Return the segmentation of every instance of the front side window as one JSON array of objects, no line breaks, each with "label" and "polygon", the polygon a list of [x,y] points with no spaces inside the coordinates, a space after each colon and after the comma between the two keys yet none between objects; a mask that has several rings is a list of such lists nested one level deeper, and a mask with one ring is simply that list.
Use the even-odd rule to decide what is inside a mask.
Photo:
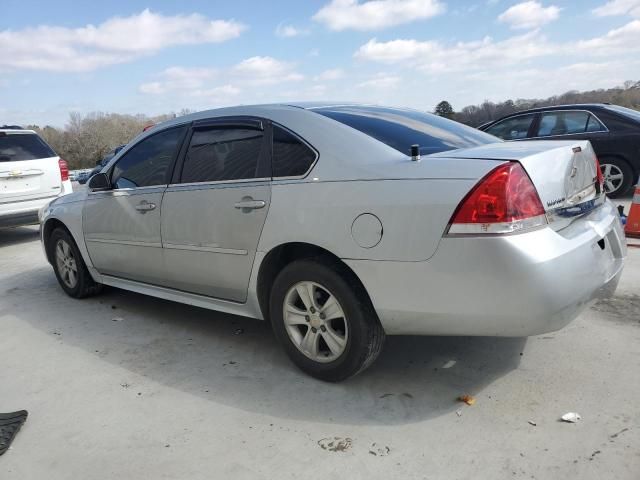
[{"label": "front side window", "polygon": [[505,140],[513,140],[526,138],[530,127],[534,118],[534,114],[522,115],[506,119],[490,127],[486,131],[489,133]]},{"label": "front side window", "polygon": [[131,188],[161,185],[166,185],[170,167],[180,145],[187,126],[183,126],[166,130],[146,138],[135,145],[114,165],[111,181],[114,188]]},{"label": "front side window", "polygon": [[259,160],[263,145],[263,131],[246,128],[219,128],[200,129],[194,131],[185,158],[181,178],[182,183],[222,181],[257,178]]},{"label": "front side window", "polygon": [[540,123],[537,134],[538,137],[576,134],[587,132],[587,125],[590,120],[591,114],[585,111],[555,111],[542,114]]},{"label": "front side window", "polygon": [[294,135],[286,130],[276,125],[273,125],[273,138],[272,163],[273,177],[292,177],[304,175],[312,165],[316,158],[316,154],[313,150]]}]

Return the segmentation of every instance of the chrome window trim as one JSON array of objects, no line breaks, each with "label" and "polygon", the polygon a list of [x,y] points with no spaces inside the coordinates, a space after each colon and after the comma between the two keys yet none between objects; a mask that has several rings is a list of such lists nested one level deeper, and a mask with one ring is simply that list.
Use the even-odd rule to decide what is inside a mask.
[{"label": "chrome window trim", "polygon": [[[271,172],[273,180],[297,180],[306,178],[311,172],[317,163],[319,159],[320,155],[319,151],[310,143],[305,139],[295,132],[288,128],[276,122],[271,121],[272,125],[271,140],[271,149],[272,149],[270,157],[271,161]],[[301,175],[295,176],[277,176],[277,177],[273,175],[273,125],[283,129],[298,139],[309,148],[315,155],[315,159],[310,165],[307,171]]]},{"label": "chrome window trim", "polygon": [[262,178],[228,180],[182,183],[171,183],[166,187],[172,191],[176,191],[182,189],[182,188],[187,189],[190,187],[200,187],[204,188],[208,187],[225,186],[231,187],[237,184],[241,184],[242,185],[254,183],[261,185],[266,184],[271,181],[271,177],[260,177]]},{"label": "chrome window trim", "polygon": [[[601,121],[599,117],[593,112],[589,110],[583,109],[563,109],[559,110],[550,110],[538,112],[541,116],[540,118],[542,119],[542,115],[554,113],[559,112],[585,112],[591,115],[593,115],[604,128],[604,130],[601,130],[589,132],[588,131],[580,132],[569,133],[557,135],[538,136],[532,137],[526,137],[529,139],[540,139],[560,137],[565,137],[575,135],[591,134],[600,133],[608,133],[609,130],[605,123]],[[587,120],[587,124],[585,127],[589,124]],[[538,128],[539,130],[539,123]]]},{"label": "chrome window trim", "polygon": [[121,192],[121,195],[140,192],[143,193],[157,193],[152,190],[159,190],[158,194],[159,193],[168,187],[168,184],[161,184],[163,185],[158,185],[138,187],[115,188],[108,190],[88,190],[88,195],[97,195],[104,194],[101,196],[120,196],[116,193]]}]

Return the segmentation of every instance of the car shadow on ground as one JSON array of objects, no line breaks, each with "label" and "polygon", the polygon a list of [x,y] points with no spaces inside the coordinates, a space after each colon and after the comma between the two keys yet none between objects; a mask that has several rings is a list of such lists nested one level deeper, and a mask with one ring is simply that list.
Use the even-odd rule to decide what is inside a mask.
[{"label": "car shadow on ground", "polygon": [[[271,416],[343,424],[407,424],[435,417],[462,408],[456,397],[465,394],[477,395],[490,384],[518,367],[526,338],[442,337],[388,337],[383,353],[372,367],[358,376],[339,384],[324,383],[306,376],[291,364],[277,343],[267,323],[175,303],[113,288],[107,289],[99,296],[83,300],[69,299],[60,289],[50,268],[40,267],[28,274],[8,277],[0,288],[0,299],[8,308],[7,314],[18,317],[66,346],[76,347],[122,370],[121,383],[130,385],[145,394],[153,393],[155,382],[217,403]],[[65,372],[57,371],[58,381],[64,381]],[[115,391],[124,387],[114,384]]]},{"label": "car shadow on ground", "polygon": [[0,228],[0,248],[17,244],[31,242],[38,239],[39,235],[39,227],[35,224],[34,226],[7,228]]}]

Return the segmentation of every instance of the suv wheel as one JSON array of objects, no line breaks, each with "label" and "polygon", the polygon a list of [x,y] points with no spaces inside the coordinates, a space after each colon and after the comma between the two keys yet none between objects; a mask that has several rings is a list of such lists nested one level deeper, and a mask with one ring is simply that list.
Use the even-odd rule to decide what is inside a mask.
[{"label": "suv wheel", "polygon": [[620,197],[629,191],[633,183],[633,172],[630,166],[623,160],[615,158],[603,158],[600,163],[601,172],[604,178],[604,185],[605,191],[609,197],[614,198]]},{"label": "suv wheel", "polygon": [[347,282],[338,267],[315,260],[299,260],[288,265],[280,272],[273,285],[270,302],[270,313],[275,334],[290,358],[299,368],[310,375],[322,380],[335,382],[343,380],[358,373],[368,367],[380,353],[385,337],[383,329],[368,298]]},{"label": "suv wheel", "polygon": [[75,242],[69,233],[64,229],[60,228],[56,228],[52,233],[49,240],[48,247],[56,276],[60,285],[69,296],[76,298],[82,298],[94,295],[100,292],[102,285],[95,282],[91,276],[83,260],[79,250]]}]

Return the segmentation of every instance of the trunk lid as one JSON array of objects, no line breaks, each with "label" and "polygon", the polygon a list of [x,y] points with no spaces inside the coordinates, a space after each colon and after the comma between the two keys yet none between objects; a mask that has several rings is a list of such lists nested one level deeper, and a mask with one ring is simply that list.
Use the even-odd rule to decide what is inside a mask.
[{"label": "trunk lid", "polygon": [[62,184],[59,163],[59,158],[53,151],[35,132],[20,130],[6,132],[0,131],[0,203],[7,203],[56,196],[61,192]]},{"label": "trunk lid", "polygon": [[490,144],[472,148],[444,152],[427,157],[445,157],[450,158],[508,160],[517,161],[524,167],[536,188],[546,212],[552,216],[568,218],[580,215],[592,209],[600,199],[604,200],[604,195],[599,188],[596,156],[589,141],[519,141]]}]

